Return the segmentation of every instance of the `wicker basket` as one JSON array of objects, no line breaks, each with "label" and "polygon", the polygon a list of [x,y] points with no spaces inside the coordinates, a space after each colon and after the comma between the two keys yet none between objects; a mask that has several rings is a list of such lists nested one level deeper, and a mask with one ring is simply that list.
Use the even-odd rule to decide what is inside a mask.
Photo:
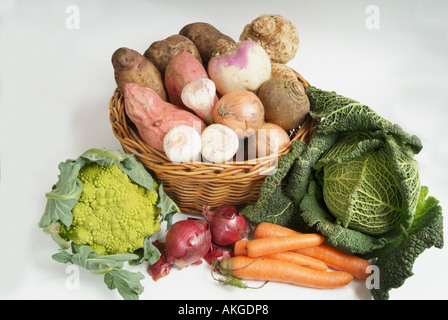
[{"label": "wicker basket", "polygon": [[[140,137],[137,130],[131,121],[126,116],[123,97],[117,87],[110,101],[110,120],[114,134],[120,142],[124,152],[134,154],[157,179],[162,182],[166,193],[176,202],[183,213],[201,213],[203,205],[208,205],[214,208],[223,204],[246,205],[257,200],[261,186],[266,176],[275,170],[279,158],[290,151],[290,144],[273,154],[264,157],[251,160],[219,164],[198,161],[189,163],[174,164],[162,153],[148,146]],[[308,142],[312,134],[314,122],[309,116],[301,127],[290,132],[291,141],[298,140]],[[299,80],[306,88],[309,84],[303,77],[296,73]]]}]

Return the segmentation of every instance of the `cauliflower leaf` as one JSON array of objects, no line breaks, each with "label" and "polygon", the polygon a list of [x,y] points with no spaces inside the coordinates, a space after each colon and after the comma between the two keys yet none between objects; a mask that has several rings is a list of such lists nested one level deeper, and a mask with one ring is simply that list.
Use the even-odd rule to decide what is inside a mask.
[{"label": "cauliflower leaf", "polygon": [[122,269],[125,262],[138,258],[135,254],[103,255],[98,255],[93,249],[88,246],[78,246],[72,243],[72,254],[65,251],[62,251],[52,256],[54,260],[63,263],[71,263],[79,266],[97,275],[104,274],[104,282],[110,290],[116,289],[125,300],[138,300],[139,295],[144,291],[144,289],[140,282],[144,277],[142,273],[129,271]]},{"label": "cauliflower leaf", "polygon": [[125,261],[133,266],[147,260],[151,265],[159,259],[160,253],[150,240],[150,236],[159,231],[161,222],[166,221],[169,226],[175,213],[180,212],[179,208],[163,190],[163,186],[155,181],[151,175],[134,156],[117,150],[99,149],[89,149],[75,160],[67,160],[59,164],[60,175],[58,181],[46,195],[47,201],[43,215],[37,225],[48,233],[59,246],[62,251],[53,256],[54,260],[64,263],[74,263],[96,274],[104,274],[107,286],[116,290],[126,299],[134,299],[143,291],[138,282],[142,279],[139,274],[122,269]]},{"label": "cauliflower leaf", "polygon": [[138,300],[139,295],[143,293],[144,288],[140,281],[144,279],[144,275],[139,272],[131,272],[127,270],[119,269],[114,269],[104,275],[104,281],[108,288],[111,290],[117,289],[120,295],[126,300]]},{"label": "cauliflower leaf", "polygon": [[124,153],[117,150],[101,149],[96,148],[94,149],[90,149],[83,153],[80,157],[87,159],[91,162],[96,163],[100,165],[109,166],[117,164],[123,172],[127,174],[131,180],[143,187],[151,191],[156,192],[154,188],[154,182],[153,178],[147,171],[144,167],[142,163],[136,159],[135,155],[131,154]]},{"label": "cauliflower leaf", "polygon": [[71,208],[77,203],[82,191],[82,186],[80,182],[77,178],[80,168],[86,163],[82,158],[77,161],[70,160],[60,163],[58,167],[60,171],[59,179],[50,192],[46,194],[47,201],[43,215],[39,222],[39,227],[44,228],[48,227],[59,221],[66,226],[70,226],[73,220],[73,217],[71,213]]}]

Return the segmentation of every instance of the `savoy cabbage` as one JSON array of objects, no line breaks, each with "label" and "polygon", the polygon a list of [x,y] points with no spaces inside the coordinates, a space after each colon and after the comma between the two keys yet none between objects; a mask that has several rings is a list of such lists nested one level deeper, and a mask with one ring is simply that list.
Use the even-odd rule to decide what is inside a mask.
[{"label": "savoy cabbage", "polygon": [[388,299],[389,290],[401,286],[412,273],[412,267],[415,260],[425,249],[443,246],[443,227],[442,210],[435,198],[428,196],[428,188],[421,186],[418,164],[414,157],[423,148],[420,139],[407,133],[399,126],[381,117],[369,107],[346,97],[310,86],[306,91],[311,103],[310,117],[316,122],[312,138],[306,143],[294,140],[290,153],[280,159],[278,171],[267,177],[262,185],[258,201],[245,207],[240,213],[255,222],[270,222],[290,227],[303,232],[312,231],[323,234],[329,244],[368,258],[372,258],[380,269],[381,288],[371,290],[374,299]]}]

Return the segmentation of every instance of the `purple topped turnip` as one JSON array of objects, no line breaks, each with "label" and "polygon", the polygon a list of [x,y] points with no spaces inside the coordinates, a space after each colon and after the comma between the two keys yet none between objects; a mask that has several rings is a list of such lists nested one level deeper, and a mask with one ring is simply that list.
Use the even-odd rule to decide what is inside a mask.
[{"label": "purple topped turnip", "polygon": [[268,55],[261,45],[253,41],[248,40],[240,42],[234,51],[221,55],[217,55],[210,60],[208,66],[208,72],[209,76],[215,83],[217,91],[222,95],[233,91],[242,90],[257,91],[262,84],[270,78],[271,72],[271,63]]}]

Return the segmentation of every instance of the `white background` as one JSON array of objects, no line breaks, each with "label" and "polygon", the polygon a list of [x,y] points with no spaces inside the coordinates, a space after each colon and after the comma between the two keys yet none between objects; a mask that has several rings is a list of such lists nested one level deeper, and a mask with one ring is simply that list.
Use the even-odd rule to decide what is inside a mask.
[{"label": "white background", "polygon": [[[326,90],[332,90],[370,106],[381,115],[421,138],[424,148],[417,157],[420,164],[422,184],[429,186],[430,194],[438,198],[442,207],[448,208],[447,132],[448,100],[447,70],[448,62],[448,1],[422,1],[328,0],[310,1],[294,0],[258,1],[238,0],[214,1],[207,0],[175,1],[48,1],[2,0],[0,4],[0,153],[1,167],[0,194],[0,299],[121,299],[117,292],[106,289],[102,276],[95,276],[84,270],[79,271],[79,282],[72,286],[73,269],[52,260],[51,255],[57,251],[57,245],[36,226],[45,207],[45,194],[57,180],[59,162],[77,157],[91,147],[120,148],[109,123],[109,101],[115,87],[110,57],[117,48],[125,46],[143,53],[151,43],[177,33],[186,24],[198,21],[208,22],[237,40],[244,26],[263,13],[278,13],[293,21],[299,31],[301,41],[298,53],[289,65],[299,72],[313,85]],[[244,290],[219,286],[211,277],[208,265],[173,270],[169,276],[156,282],[146,275],[143,299],[372,299],[363,281],[356,281],[343,289],[333,290],[317,290],[270,283],[261,290]],[[391,299],[448,299],[447,249],[433,249],[425,251],[414,265],[414,275],[399,289],[391,290]],[[74,4],[79,10],[79,29],[68,29],[65,22],[69,17],[66,8]],[[370,4],[379,8],[379,29],[370,29],[365,25],[371,13],[365,13]],[[146,273],[145,266],[133,269]]]}]

